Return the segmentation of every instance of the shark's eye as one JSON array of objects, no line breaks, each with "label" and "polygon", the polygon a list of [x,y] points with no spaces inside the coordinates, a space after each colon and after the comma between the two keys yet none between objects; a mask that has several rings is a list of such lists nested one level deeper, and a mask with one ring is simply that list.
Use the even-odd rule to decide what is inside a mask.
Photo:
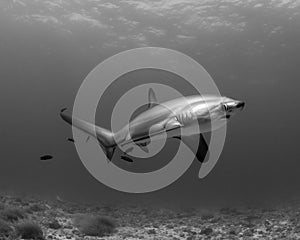
[{"label": "shark's eye", "polygon": [[227,111],[228,111],[228,106],[225,104],[223,104],[224,110]]}]

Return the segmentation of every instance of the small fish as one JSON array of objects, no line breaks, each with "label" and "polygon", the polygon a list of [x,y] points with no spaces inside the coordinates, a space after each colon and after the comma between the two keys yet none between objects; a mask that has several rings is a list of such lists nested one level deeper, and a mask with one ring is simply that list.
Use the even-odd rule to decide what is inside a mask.
[{"label": "small fish", "polygon": [[57,195],[56,198],[57,201],[60,202],[64,202],[62,198],[61,197]]},{"label": "small fish", "polygon": [[44,155],[40,157],[40,160],[47,161],[45,160],[49,160],[53,158],[53,156],[49,155]]},{"label": "small fish", "polygon": [[50,208],[52,207],[47,204],[44,205],[49,209],[52,209]]},{"label": "small fish", "polygon": [[90,136],[88,136],[86,140],[87,143],[90,138]]},{"label": "small fish", "polygon": [[74,143],[76,141],[72,138],[68,138],[67,140]]},{"label": "small fish", "polygon": [[121,159],[128,162],[133,163],[134,161],[130,158],[126,156],[121,156]]}]

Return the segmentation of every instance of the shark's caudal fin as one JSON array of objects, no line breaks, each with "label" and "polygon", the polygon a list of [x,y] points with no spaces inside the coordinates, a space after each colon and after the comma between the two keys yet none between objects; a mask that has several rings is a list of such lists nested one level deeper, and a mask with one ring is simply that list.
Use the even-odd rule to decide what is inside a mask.
[{"label": "shark's caudal fin", "polygon": [[65,113],[66,109],[62,109],[60,113],[60,117],[61,116],[63,120],[77,128],[96,138],[99,141],[100,145],[108,159],[111,160],[113,156],[115,150],[116,144],[114,140],[114,134],[110,131],[87,122],[80,119],[74,118],[72,120],[72,116]]}]

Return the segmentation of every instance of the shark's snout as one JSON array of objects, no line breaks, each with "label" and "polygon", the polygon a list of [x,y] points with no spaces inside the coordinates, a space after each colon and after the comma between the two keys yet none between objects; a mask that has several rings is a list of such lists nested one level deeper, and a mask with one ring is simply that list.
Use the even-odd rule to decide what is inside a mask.
[{"label": "shark's snout", "polygon": [[243,110],[245,106],[245,102],[244,101],[236,100],[230,98],[226,98],[224,102],[223,103],[224,109],[226,113],[225,117],[228,119],[233,115]]}]

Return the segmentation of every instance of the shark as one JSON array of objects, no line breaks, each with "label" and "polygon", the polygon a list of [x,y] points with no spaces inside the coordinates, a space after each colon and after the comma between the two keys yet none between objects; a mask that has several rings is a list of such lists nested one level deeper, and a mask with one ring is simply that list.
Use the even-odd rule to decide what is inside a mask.
[{"label": "shark", "polygon": [[163,138],[173,138],[181,141],[195,154],[195,158],[202,163],[209,152],[209,147],[203,134],[209,132],[213,131],[223,126],[235,114],[243,110],[246,102],[223,96],[207,95],[195,95],[177,98],[160,103],[159,102],[153,89],[151,87],[148,92],[148,100],[147,109],[135,117],[125,126],[118,131],[114,132],[83,120],[76,118],[71,115],[66,113],[66,108],[61,110],[60,115],[63,120],[88,134],[88,138],[93,137],[98,141],[108,160],[112,160],[116,147],[121,146],[134,145],[140,147],[144,152],[148,152],[148,145],[153,141]]}]

